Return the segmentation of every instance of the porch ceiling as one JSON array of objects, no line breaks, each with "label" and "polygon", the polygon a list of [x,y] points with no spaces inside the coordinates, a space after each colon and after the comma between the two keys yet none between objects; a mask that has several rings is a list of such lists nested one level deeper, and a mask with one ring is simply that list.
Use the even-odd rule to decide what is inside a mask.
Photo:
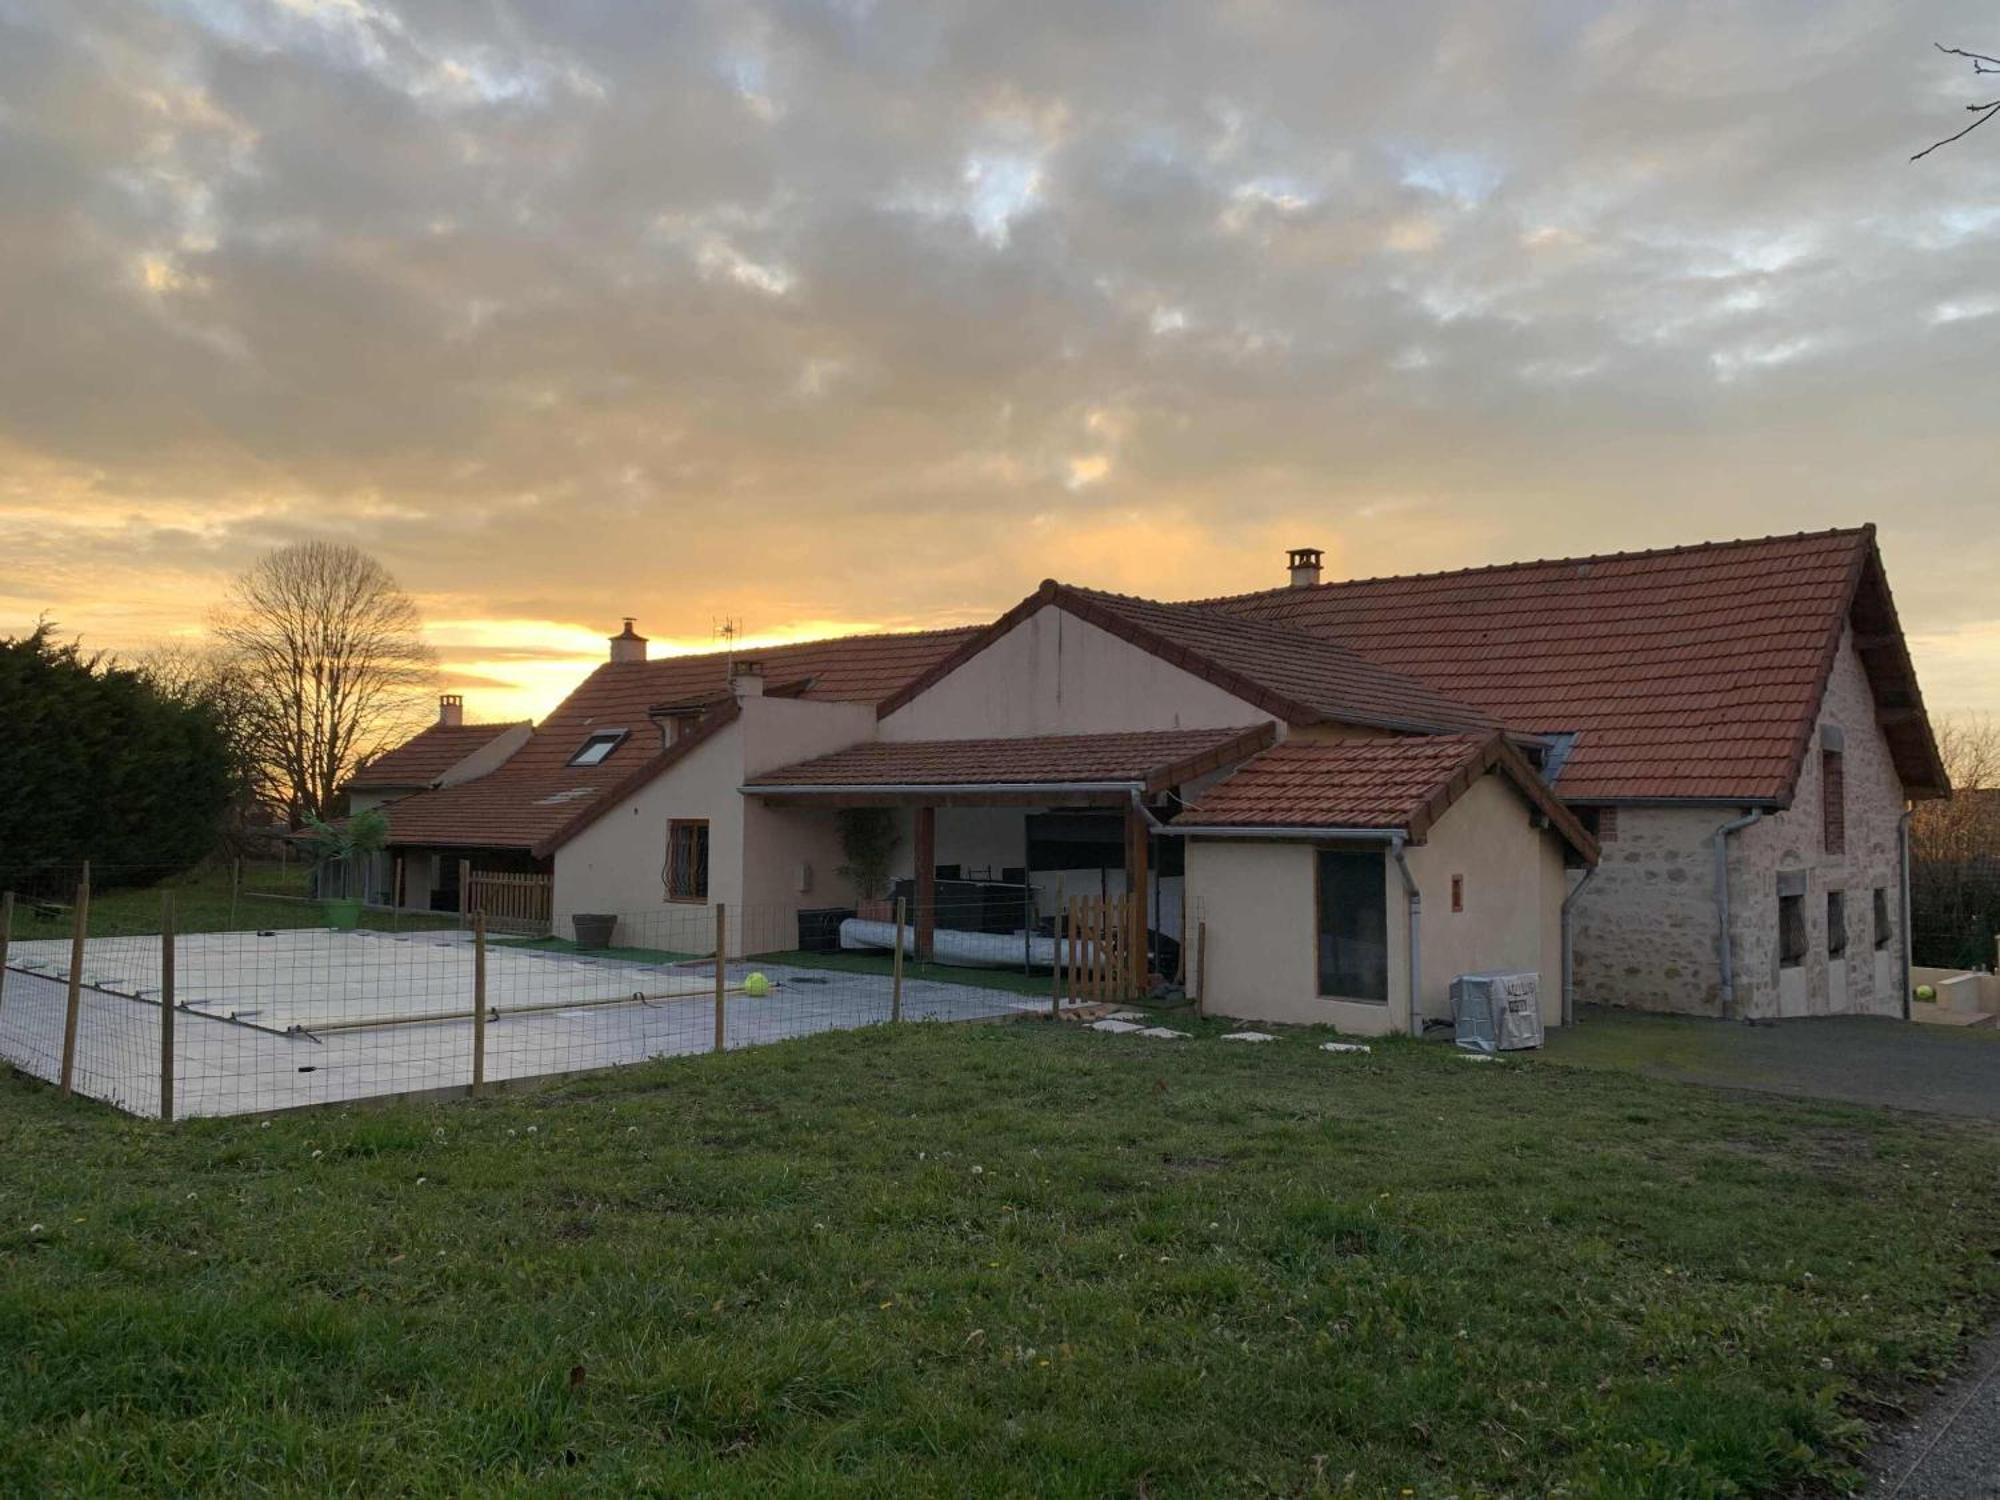
[{"label": "porch ceiling", "polygon": [[836,802],[844,806],[1119,805],[1136,793],[1158,792],[1236,763],[1274,743],[1274,723],[1246,727],[985,739],[866,742],[747,779],[741,791],[771,803]]}]

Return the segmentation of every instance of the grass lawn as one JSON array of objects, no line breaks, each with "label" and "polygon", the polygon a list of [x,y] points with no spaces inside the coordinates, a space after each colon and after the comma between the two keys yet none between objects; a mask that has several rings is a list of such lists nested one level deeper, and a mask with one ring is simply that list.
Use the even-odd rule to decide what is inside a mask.
[{"label": "grass lawn", "polygon": [[1843,1485],[1867,1419],[1948,1363],[2000,1297],[2000,1136],[1988,1125],[1750,1096],[1533,1061],[1474,1067],[1441,1046],[1390,1041],[1368,1056],[1328,1057],[1297,1035],[1273,1044],[1159,1043],[1033,1024],[881,1028],[639,1068],[509,1099],[158,1127],[0,1077],[0,1493],[715,1493],[1573,1495],[1701,1496]]}]

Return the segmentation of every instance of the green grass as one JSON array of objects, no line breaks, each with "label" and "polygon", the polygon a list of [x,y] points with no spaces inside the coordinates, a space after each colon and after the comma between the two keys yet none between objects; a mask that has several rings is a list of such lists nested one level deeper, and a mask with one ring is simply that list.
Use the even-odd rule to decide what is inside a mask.
[{"label": "green grass", "polygon": [[1060,1025],[882,1028],[639,1068],[514,1098],[158,1127],[0,1078],[0,1492],[528,1494],[1717,1495],[1847,1484],[1863,1423],[1950,1362],[2000,1294],[2000,1137],[1973,1125],[1748,1096],[1532,1062],[1469,1066],[1443,1047],[1391,1041],[1367,1057],[1330,1058],[1296,1035],[1271,1045],[1151,1044]]},{"label": "green grass", "polygon": [[[230,865],[206,866],[154,886],[100,888],[92,891],[87,933],[95,938],[160,932],[164,893],[173,892],[175,928],[183,933],[321,927],[328,925],[325,904],[307,899],[307,870],[301,863],[245,864],[239,889]],[[42,904],[21,900],[17,905],[10,935],[23,939],[65,938],[72,932],[71,895],[65,894],[60,903]],[[428,930],[457,926],[457,916],[364,911],[361,926],[381,930]]]}]

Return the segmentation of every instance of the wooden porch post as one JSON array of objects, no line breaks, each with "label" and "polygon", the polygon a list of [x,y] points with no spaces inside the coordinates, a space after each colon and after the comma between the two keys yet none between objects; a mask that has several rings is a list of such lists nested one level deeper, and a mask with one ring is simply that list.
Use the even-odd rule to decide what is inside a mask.
[{"label": "wooden porch post", "polygon": [[916,809],[914,835],[915,897],[915,955],[925,961],[932,957],[935,925],[936,830],[934,807],[924,806]]},{"label": "wooden porch post", "polygon": [[1136,997],[1144,992],[1149,968],[1148,954],[1149,920],[1149,847],[1148,826],[1142,810],[1135,804],[1128,804],[1126,810],[1126,863],[1129,923],[1128,934],[1130,996]]}]

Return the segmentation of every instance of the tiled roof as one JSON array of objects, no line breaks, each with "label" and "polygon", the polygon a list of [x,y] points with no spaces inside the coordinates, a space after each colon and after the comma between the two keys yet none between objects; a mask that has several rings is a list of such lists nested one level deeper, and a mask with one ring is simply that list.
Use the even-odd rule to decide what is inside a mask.
[{"label": "tiled roof", "polygon": [[1333,742],[1288,740],[1246,761],[1174,821],[1181,826],[1401,830],[1419,839],[1479,777],[1493,770],[1505,775],[1587,861],[1597,859],[1596,842],[1553,796],[1502,733],[1488,735],[1404,736]]},{"label": "tiled roof", "polygon": [[[874,702],[923,670],[971,633],[968,629],[859,637],[598,666],[537,728],[526,743],[493,775],[397,801],[387,808],[393,843],[534,849],[542,854],[587,822],[601,799],[607,805],[656,776],[691,746],[685,738],[666,751],[646,711],[662,703],[712,702],[708,725],[735,717],[727,686],[731,661],[761,662],[768,690],[824,701]],[[596,767],[567,764],[591,733],[610,729],[628,729],[629,738]]]},{"label": "tiled roof", "polygon": [[927,741],[869,741],[747,779],[746,788],[1014,786],[1125,782],[1155,790],[1208,773],[1269,745],[1275,732],[1269,723],[1238,728]]},{"label": "tiled roof", "polygon": [[434,723],[401,744],[359,767],[346,784],[361,789],[400,788],[421,788],[506,732],[521,726],[517,723],[450,725]]},{"label": "tiled roof", "polygon": [[1091,590],[1050,581],[877,708],[885,717],[1044,607],[1057,607],[1189,672],[1292,724],[1328,722],[1426,732],[1492,728],[1489,714],[1324,637],[1216,612]]},{"label": "tiled roof", "polygon": [[1944,784],[1870,526],[1851,530],[1283,589],[1185,606],[1191,613],[1252,619],[1328,638],[1478,706],[1515,731],[1580,733],[1557,784],[1566,800],[1666,798],[1788,802],[1843,626],[1851,617],[1901,775],[1914,795]]}]

